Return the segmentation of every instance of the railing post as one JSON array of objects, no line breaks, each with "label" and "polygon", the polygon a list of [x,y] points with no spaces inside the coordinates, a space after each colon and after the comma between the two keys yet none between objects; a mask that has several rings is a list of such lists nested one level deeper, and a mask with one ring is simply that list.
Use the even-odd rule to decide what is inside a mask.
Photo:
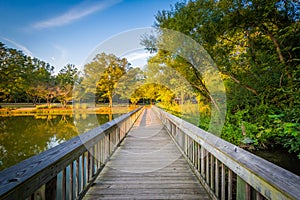
[{"label": "railing post", "polygon": [[210,160],[210,186],[213,191],[214,189],[214,179],[215,177],[214,178],[214,173],[215,165],[214,167],[215,162],[215,158],[211,153]]},{"label": "railing post", "polygon": [[45,192],[46,200],[51,200],[56,199],[57,187],[57,176],[54,177],[49,181],[46,183],[46,187]]},{"label": "railing post", "polygon": [[79,166],[80,168],[79,162],[79,158],[77,158],[76,161],[76,173],[75,177],[76,175],[75,180],[75,196],[76,198],[79,194],[80,191],[79,187],[80,189],[79,174]]},{"label": "railing post", "polygon": [[205,150],[203,146],[201,146],[201,174],[204,178],[205,176],[205,171],[204,173],[205,169],[204,171],[205,167]]},{"label": "railing post", "polygon": [[70,183],[69,192],[69,196],[70,198],[68,199],[74,199],[74,186],[73,188],[74,184],[74,177],[73,179],[74,175],[74,161],[73,161],[70,166],[70,180],[69,185]]},{"label": "railing post", "polygon": [[209,167],[210,158],[209,160],[209,154],[210,153],[206,152],[206,176],[205,174],[207,184],[209,185],[210,183],[209,169],[210,171]]},{"label": "railing post", "polygon": [[226,177],[225,177],[226,175],[225,170],[225,166],[222,162],[221,167],[221,199],[224,200],[226,199],[225,194],[226,193],[225,188],[226,182],[225,184]]},{"label": "railing post", "polygon": [[233,173],[231,169],[228,169],[228,199],[231,200],[232,198],[232,192],[233,178]]},{"label": "railing post", "polygon": [[66,181],[67,183],[66,178],[66,169],[67,168],[63,169],[62,174],[62,200],[65,200],[66,198]]},{"label": "railing post", "polygon": [[219,197],[219,176],[220,178],[219,169],[219,162],[217,158],[216,157],[215,168],[215,191],[216,197]]},{"label": "railing post", "polygon": [[238,176],[237,177],[237,199],[245,200],[249,200],[250,198],[250,191],[249,191],[250,189],[248,185],[243,179]]},{"label": "railing post", "polygon": [[120,129],[118,126],[116,129],[116,145],[120,142],[121,138],[120,140]]},{"label": "railing post", "polygon": [[91,169],[91,152],[90,154],[91,149],[90,148],[87,154],[87,183],[89,183],[91,178],[91,172],[92,174]]},{"label": "railing post", "polygon": [[81,180],[82,185],[81,183],[82,189],[83,190],[84,190],[86,183],[85,184],[86,177],[85,173],[86,175],[85,157],[85,153],[83,153],[81,159],[81,165],[82,167],[81,172],[81,176],[82,182]]}]

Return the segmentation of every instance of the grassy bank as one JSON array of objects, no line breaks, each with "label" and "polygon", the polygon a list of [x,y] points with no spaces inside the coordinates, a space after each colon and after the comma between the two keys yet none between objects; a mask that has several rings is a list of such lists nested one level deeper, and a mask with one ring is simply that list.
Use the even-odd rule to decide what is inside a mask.
[{"label": "grassy bank", "polygon": [[91,106],[87,104],[82,104],[68,105],[65,107],[59,104],[51,104],[50,106],[43,104],[38,105],[34,106],[33,104],[25,104],[21,103],[23,104],[1,104],[0,113],[1,116],[14,116],[38,114],[71,114],[75,113],[98,114],[111,114],[109,113],[119,114],[126,113],[136,108],[137,107],[125,105],[119,105],[113,106],[113,108],[108,107],[107,105],[99,104]]}]

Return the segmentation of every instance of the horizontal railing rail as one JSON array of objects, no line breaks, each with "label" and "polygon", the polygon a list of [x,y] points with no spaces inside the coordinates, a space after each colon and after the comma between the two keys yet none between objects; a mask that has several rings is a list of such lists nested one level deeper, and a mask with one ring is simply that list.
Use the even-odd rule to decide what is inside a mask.
[{"label": "horizontal railing rail", "polygon": [[190,165],[202,184],[209,193],[212,199],[257,199],[300,199],[300,177],[267,161],[244,150],[179,118],[168,113],[154,106],[154,108],[162,122],[168,130],[170,135],[186,158]]},{"label": "horizontal railing rail", "polygon": [[104,166],[109,158],[126,135],[142,111],[142,107],[121,116],[94,129],[63,143],[40,154],[32,157],[22,162],[0,172],[0,199],[78,199],[82,198]]}]

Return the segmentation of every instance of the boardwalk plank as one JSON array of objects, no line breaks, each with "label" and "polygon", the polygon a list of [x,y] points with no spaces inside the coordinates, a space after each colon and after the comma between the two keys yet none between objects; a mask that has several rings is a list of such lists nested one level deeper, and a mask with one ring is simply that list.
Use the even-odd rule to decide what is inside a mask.
[{"label": "boardwalk plank", "polygon": [[203,188],[170,138],[165,129],[158,119],[150,109],[146,109],[132,129],[126,138],[121,144],[96,180],[92,188],[91,188],[83,199],[209,199],[207,192]]}]

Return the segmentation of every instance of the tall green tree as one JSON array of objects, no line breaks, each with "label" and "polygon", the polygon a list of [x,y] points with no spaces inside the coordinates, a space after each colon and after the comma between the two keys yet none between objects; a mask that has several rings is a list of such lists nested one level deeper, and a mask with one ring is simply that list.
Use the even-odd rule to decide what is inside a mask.
[{"label": "tall green tree", "polygon": [[79,77],[78,70],[75,66],[76,65],[68,64],[61,69],[56,77],[57,85],[58,83],[58,97],[57,95],[58,100],[62,103],[65,108],[66,106],[68,101],[71,101],[73,98],[73,88],[76,82],[79,83],[78,81],[80,81]]},{"label": "tall green tree", "polygon": [[10,48],[5,47],[4,43],[0,43],[0,80],[0,92],[3,101],[23,102],[27,99],[31,99],[35,103],[38,98],[42,98],[38,94],[37,90],[37,86],[47,83],[49,85],[52,74],[54,68],[48,64],[36,58],[34,58],[25,55],[20,51]]},{"label": "tall green tree", "polygon": [[119,80],[117,84],[115,89],[116,93],[120,95],[120,98],[126,100],[130,100],[133,105],[137,104],[137,102],[142,98],[141,91],[138,89],[144,84],[145,80],[145,75],[143,71],[138,67],[134,68],[130,67],[126,72]]},{"label": "tall green tree", "polygon": [[94,59],[89,63],[85,65],[84,70],[84,74],[82,84],[85,90],[85,93],[88,94],[89,93],[94,95],[98,98],[102,97],[109,99],[109,106],[112,107],[113,101],[113,97],[116,93],[117,84],[121,77],[125,74],[127,69],[128,69],[129,65],[128,61],[124,58],[119,58],[112,54],[108,54],[102,53],[96,55]]},{"label": "tall green tree", "polygon": [[32,69],[31,73],[26,76],[28,80],[28,87],[26,90],[27,95],[31,98],[33,103],[36,104],[38,100],[39,102],[42,100],[46,101],[49,106],[51,102],[56,96],[56,85],[54,77],[52,75],[54,68],[47,63],[36,58],[32,58],[30,64],[32,68]]},{"label": "tall green tree", "polygon": [[11,101],[18,102],[20,96],[22,96],[26,83],[26,66],[23,65],[26,61],[26,56],[20,51],[18,51],[14,49],[6,48],[1,42],[1,62],[0,72],[1,80],[0,85],[2,98],[6,101]]}]

